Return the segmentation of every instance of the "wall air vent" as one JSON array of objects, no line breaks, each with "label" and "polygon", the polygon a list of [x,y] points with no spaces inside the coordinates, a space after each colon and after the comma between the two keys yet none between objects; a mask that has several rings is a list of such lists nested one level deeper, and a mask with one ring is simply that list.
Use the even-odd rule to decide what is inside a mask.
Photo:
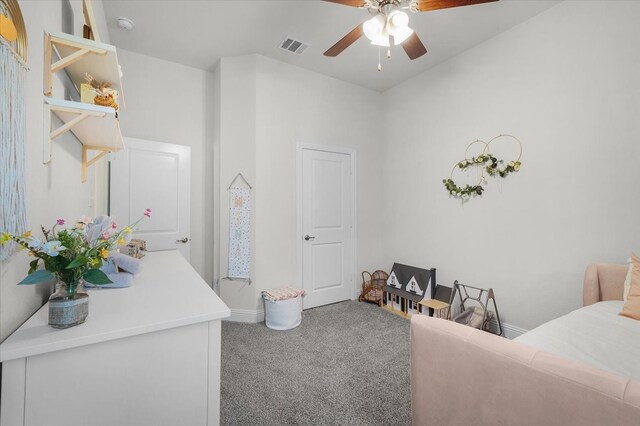
[{"label": "wall air vent", "polygon": [[310,45],[310,44],[288,37],[286,37],[280,45],[280,49],[285,50],[285,51],[299,55],[303,53]]}]

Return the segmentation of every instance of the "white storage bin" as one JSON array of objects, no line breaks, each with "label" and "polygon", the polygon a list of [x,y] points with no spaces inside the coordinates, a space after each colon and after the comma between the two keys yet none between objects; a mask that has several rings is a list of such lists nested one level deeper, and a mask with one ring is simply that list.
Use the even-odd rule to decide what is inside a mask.
[{"label": "white storage bin", "polygon": [[290,299],[275,301],[264,299],[265,309],[265,322],[267,327],[276,330],[288,330],[296,327],[301,324],[303,301],[301,296]]}]

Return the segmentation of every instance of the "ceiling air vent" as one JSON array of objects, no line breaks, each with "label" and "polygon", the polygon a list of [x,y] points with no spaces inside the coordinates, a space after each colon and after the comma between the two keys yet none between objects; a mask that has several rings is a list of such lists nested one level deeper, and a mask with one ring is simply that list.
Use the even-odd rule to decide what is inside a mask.
[{"label": "ceiling air vent", "polygon": [[287,37],[286,37],[280,45],[281,49],[298,55],[302,54],[310,45],[307,43]]}]

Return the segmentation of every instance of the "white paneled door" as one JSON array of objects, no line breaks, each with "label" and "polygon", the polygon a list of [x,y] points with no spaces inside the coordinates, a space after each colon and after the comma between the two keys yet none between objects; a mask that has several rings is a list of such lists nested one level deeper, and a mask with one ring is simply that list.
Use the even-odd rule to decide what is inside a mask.
[{"label": "white paneled door", "polygon": [[125,149],[117,154],[111,163],[110,176],[110,215],[115,216],[117,223],[122,226],[138,219],[148,207],[152,210],[151,218],[142,221],[135,232],[135,237],[146,240],[148,251],[177,250],[189,261],[190,254],[190,147],[131,138],[125,138]]},{"label": "white paneled door", "polygon": [[354,294],[353,269],[354,269],[353,230],[354,197],[352,191],[352,154],[347,152],[337,152],[306,148],[301,148],[300,194],[302,261],[301,265],[303,286],[306,291],[304,302],[305,309],[351,299]]}]

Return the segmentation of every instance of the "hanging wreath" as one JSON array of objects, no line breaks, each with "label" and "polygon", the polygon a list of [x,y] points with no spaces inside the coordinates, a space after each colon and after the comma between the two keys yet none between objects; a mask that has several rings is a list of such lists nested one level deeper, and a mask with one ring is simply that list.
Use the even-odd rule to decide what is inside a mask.
[{"label": "hanging wreath", "polygon": [[496,140],[502,137],[507,137],[512,139],[519,144],[519,153],[517,159],[508,162],[506,166],[502,167],[498,167],[498,163],[504,165],[504,160],[498,160],[497,162],[490,165],[485,168],[486,172],[491,176],[499,176],[504,179],[508,174],[519,171],[521,166],[522,146],[521,142],[518,139],[511,135],[498,135],[489,141],[486,146],[486,151],[489,152],[490,144]]},{"label": "hanging wreath", "polygon": [[[499,176],[504,179],[509,173],[518,172],[521,166],[522,146],[519,140],[511,135],[499,135],[487,142],[477,140],[468,145],[465,151],[465,159],[457,163],[454,166],[448,179],[443,179],[443,184],[450,195],[459,198],[465,199],[482,195],[484,188],[481,184],[486,181],[485,173],[492,177]],[[509,137],[516,141],[519,145],[519,154],[517,159],[509,162],[503,168],[504,161],[495,157],[490,151],[490,144],[500,137]],[[478,167],[482,167],[482,172],[477,185],[467,185],[463,187],[457,185],[453,179],[453,174],[456,169],[466,170],[471,167]],[[485,146],[481,154],[476,157],[468,158],[467,154],[470,147],[476,143],[483,143]]]},{"label": "hanging wreath", "polygon": [[[484,171],[493,164],[496,164],[498,160],[490,154],[481,154],[481,155],[460,161],[453,168],[449,179],[444,179],[445,188],[449,191],[450,195],[463,198],[474,197],[482,194],[484,190],[483,186],[481,184],[486,180],[483,172],[476,185],[467,185],[463,187],[458,186],[453,179],[453,174],[456,169],[465,170],[473,166],[482,166]],[[489,162],[492,163],[488,166],[484,165]]]}]

